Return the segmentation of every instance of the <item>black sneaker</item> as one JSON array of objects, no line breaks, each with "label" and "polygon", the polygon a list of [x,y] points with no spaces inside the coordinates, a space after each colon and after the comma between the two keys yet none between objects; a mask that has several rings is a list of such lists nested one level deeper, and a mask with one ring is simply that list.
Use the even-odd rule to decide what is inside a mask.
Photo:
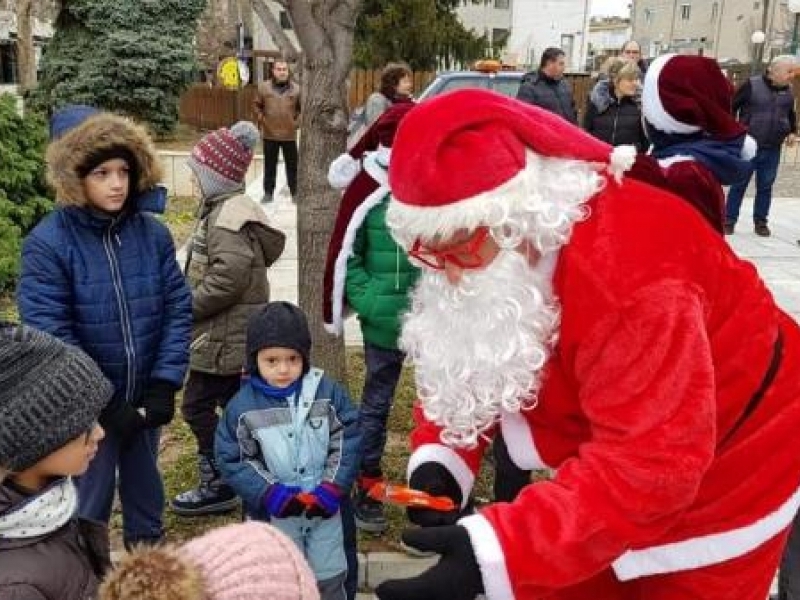
[{"label": "black sneaker", "polygon": [[730,235],[734,234],[735,228],[735,222],[726,222],[724,225],[724,234],[726,235]]},{"label": "black sneaker", "polygon": [[239,507],[239,499],[230,487],[224,484],[213,487],[202,484],[197,488],[179,494],[172,499],[171,504],[172,511],[181,516],[198,516],[230,513]]},{"label": "black sneaker", "polygon": [[771,231],[768,226],[766,222],[759,222],[754,224],[754,230],[757,235],[763,237],[771,237]]},{"label": "black sneaker", "polygon": [[354,496],[353,508],[356,526],[363,531],[377,534],[382,533],[388,528],[388,523],[384,511],[384,507],[382,503],[368,496],[366,490],[357,487]]}]

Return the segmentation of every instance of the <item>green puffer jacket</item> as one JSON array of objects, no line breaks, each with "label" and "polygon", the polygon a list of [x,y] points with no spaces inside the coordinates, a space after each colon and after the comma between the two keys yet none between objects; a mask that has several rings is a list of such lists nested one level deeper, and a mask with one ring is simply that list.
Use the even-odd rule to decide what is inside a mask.
[{"label": "green puffer jacket", "polygon": [[188,274],[192,289],[194,322],[190,364],[192,370],[219,375],[233,375],[241,372],[244,365],[247,322],[251,314],[269,301],[269,286],[267,270],[282,254],[285,243],[285,234],[270,226],[262,209],[249,197],[239,194],[232,194],[206,200],[201,220],[192,240],[192,251]]},{"label": "green puffer jacket", "polygon": [[353,246],[353,255],[348,259],[346,281],[346,302],[358,315],[364,340],[381,348],[396,349],[400,330],[400,315],[405,312],[409,304],[408,293],[417,280],[420,270],[410,263],[405,252],[392,238],[386,224],[386,214],[389,198],[389,194],[369,212],[357,233]]}]

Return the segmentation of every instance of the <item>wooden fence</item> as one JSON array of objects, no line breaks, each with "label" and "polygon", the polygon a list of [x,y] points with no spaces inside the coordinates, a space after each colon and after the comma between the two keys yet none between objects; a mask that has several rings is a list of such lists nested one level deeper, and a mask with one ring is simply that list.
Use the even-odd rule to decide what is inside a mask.
[{"label": "wooden fence", "polygon": [[[206,84],[196,84],[186,91],[180,99],[180,122],[205,130],[228,126],[240,119],[254,120],[252,108],[257,88],[253,85],[247,86],[238,91],[230,91],[220,87],[211,87]],[[353,70],[350,77],[349,106],[350,110],[363,104],[368,96],[379,87],[380,70]],[[574,99],[581,119],[590,93],[595,81],[588,73],[572,73],[565,76],[572,86]],[[750,76],[751,70],[750,65],[737,65],[724,70],[731,83],[737,87]],[[419,94],[435,76],[434,72],[414,72],[414,90]],[[800,102],[800,83],[796,79],[795,84],[796,97]]]}]

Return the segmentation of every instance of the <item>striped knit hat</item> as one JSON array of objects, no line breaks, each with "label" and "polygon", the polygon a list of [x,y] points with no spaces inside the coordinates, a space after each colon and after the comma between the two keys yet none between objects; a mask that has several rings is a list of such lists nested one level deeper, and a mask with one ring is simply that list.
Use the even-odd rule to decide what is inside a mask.
[{"label": "striped knit hat", "polygon": [[89,356],[76,347],[68,345],[48,334],[29,327],[0,323],[0,468],[17,472],[24,471],[90,429],[113,394],[112,386]]},{"label": "striped knit hat", "polygon": [[205,135],[193,148],[188,164],[197,177],[203,196],[207,198],[235,192],[243,187],[245,176],[252,160],[259,137],[259,132],[255,125],[248,121],[239,121],[229,129],[222,128]]}]

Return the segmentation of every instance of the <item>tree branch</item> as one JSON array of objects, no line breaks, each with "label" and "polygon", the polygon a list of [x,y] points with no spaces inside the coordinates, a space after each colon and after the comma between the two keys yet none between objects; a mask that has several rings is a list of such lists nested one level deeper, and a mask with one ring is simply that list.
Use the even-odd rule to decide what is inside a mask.
[{"label": "tree branch", "polygon": [[[297,60],[299,53],[290,39],[284,32],[279,23],[269,8],[264,0],[253,0],[253,8],[257,15],[280,50],[284,58],[293,62]],[[281,6],[285,6],[284,2],[280,2]]]}]

